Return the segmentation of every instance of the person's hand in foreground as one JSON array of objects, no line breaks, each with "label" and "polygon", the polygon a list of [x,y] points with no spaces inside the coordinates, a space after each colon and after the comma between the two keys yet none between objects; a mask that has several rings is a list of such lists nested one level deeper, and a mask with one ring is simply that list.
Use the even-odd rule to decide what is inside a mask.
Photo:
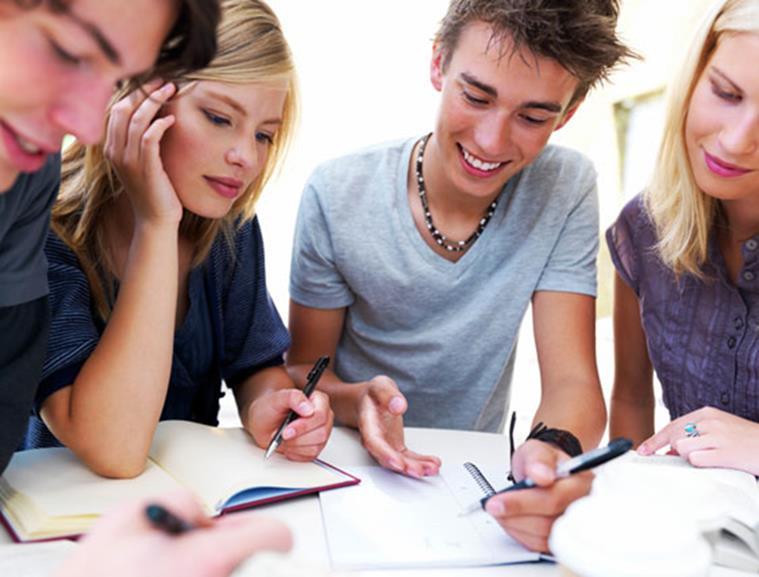
[{"label": "person's hand in foreground", "polygon": [[148,501],[143,501],[125,506],[104,516],[82,540],[81,544],[54,577],[175,577],[227,577],[246,558],[259,551],[268,550],[285,552],[292,547],[291,533],[283,523],[249,514],[234,514],[212,521],[204,515],[200,506],[189,492],[181,492],[150,501],[165,506],[170,512],[198,528],[176,535],[171,535],[154,527],[147,519],[145,511]]}]

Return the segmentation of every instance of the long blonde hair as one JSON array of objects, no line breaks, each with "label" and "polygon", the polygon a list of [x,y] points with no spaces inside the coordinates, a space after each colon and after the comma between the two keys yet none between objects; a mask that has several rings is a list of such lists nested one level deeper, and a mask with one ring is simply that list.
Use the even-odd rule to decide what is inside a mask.
[{"label": "long blonde hair", "polygon": [[[227,215],[219,220],[203,218],[185,211],[180,225],[182,234],[195,241],[194,267],[204,261],[218,235],[222,234],[231,242],[234,236],[235,228],[254,216],[256,203],[266,183],[281,163],[294,131],[297,114],[297,83],[292,56],[276,16],[266,3],[260,0],[223,0],[222,17],[218,30],[218,50],[216,56],[206,68],[172,79],[181,85],[195,81],[209,80],[241,84],[285,81],[289,84],[281,123],[270,149],[267,162],[259,176],[235,202]],[[52,212],[52,229],[76,254],[88,280],[95,309],[105,321],[109,315],[114,295],[114,265],[107,242],[105,211],[123,191],[123,187],[104,154],[103,145],[87,146],[75,143],[66,149],[63,158],[61,194]],[[139,87],[132,84],[123,88],[113,97],[112,104]]]},{"label": "long blonde hair", "polygon": [[708,243],[719,209],[719,202],[698,189],[688,157],[684,134],[689,105],[694,89],[710,58],[724,35],[747,32],[759,34],[759,0],[720,0],[707,14],[694,39],[679,74],[670,87],[664,133],[652,180],[644,194],[645,206],[656,228],[658,253],[663,263],[677,274],[688,273],[703,277],[702,266],[708,258]]}]

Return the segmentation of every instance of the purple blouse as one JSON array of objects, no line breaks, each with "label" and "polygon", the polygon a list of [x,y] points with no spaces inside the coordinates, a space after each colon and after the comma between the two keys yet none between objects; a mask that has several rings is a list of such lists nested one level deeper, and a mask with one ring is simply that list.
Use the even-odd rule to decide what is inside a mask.
[{"label": "purple blouse", "polygon": [[673,273],[659,259],[654,248],[656,238],[653,225],[644,207],[642,197],[638,195],[625,206],[617,220],[605,234],[614,265],[621,277],[635,292],[638,297],[649,357],[663,388],[664,402],[673,419],[704,406],[711,406],[759,423],[759,236],[747,240],[742,247],[744,263],[735,285],[729,279],[724,260],[712,235],[708,249],[709,261],[704,267],[705,278],[701,279],[685,274],[677,281]]}]

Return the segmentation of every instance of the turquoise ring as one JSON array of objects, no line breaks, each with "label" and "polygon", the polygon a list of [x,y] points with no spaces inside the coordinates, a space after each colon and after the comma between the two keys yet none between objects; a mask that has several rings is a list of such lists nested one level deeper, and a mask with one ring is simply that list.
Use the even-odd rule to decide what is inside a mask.
[{"label": "turquoise ring", "polygon": [[689,437],[699,437],[699,432],[697,428],[697,424],[693,422],[690,422],[685,425],[684,430],[688,438]]}]

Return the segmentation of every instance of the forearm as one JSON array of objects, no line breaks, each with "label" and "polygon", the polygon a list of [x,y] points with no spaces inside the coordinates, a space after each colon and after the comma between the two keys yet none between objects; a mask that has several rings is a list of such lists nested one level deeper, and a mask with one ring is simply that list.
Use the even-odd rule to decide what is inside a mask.
[{"label": "forearm", "polygon": [[636,447],[643,441],[654,434],[654,414],[655,410],[653,398],[630,399],[616,395],[612,395],[610,415],[610,439],[622,436],[631,439]]},{"label": "forearm", "polygon": [[544,395],[533,419],[533,425],[542,421],[547,427],[567,430],[577,437],[581,444],[584,451],[596,447],[603,435],[606,424],[606,410],[599,382],[585,383],[581,386],[571,386],[567,383],[549,396]]},{"label": "forearm", "polygon": [[[327,394],[330,399],[330,404],[336,419],[342,425],[358,429],[358,417],[360,400],[367,392],[368,383],[364,382],[358,383],[345,383],[332,370],[326,369],[318,383],[318,389]],[[312,364],[294,364],[287,367],[288,373],[297,386],[302,389],[305,385],[307,376],[312,367]]]},{"label": "forearm", "polygon": [[135,229],[117,299],[105,330],[96,348],[81,370],[72,386],[57,393],[56,403],[47,402],[42,414],[56,436],[97,472],[105,476],[130,477],[139,474],[144,468],[153,434],[161,413],[170,377],[176,309],[178,273],[178,244],[176,227],[139,227]]},{"label": "forearm", "polygon": [[241,383],[234,387],[233,391],[234,393],[239,415],[244,428],[251,432],[253,423],[250,420],[250,408],[253,403],[263,395],[274,391],[291,388],[295,386],[284,368],[285,367],[270,367],[261,370],[251,375]]}]

